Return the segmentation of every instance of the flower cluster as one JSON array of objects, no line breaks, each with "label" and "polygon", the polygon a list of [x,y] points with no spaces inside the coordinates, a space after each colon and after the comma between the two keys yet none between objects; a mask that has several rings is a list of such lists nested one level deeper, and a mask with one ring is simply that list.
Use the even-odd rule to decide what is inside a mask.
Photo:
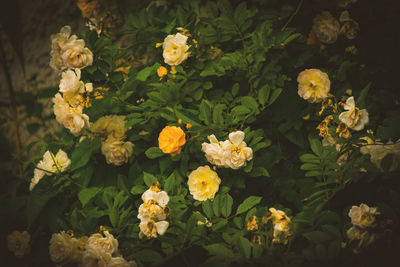
[{"label": "flower cluster", "polygon": [[98,134],[103,137],[101,149],[102,153],[105,157],[108,164],[113,164],[117,166],[120,166],[128,162],[128,158],[133,154],[133,150],[134,144],[128,141],[124,141],[126,138],[125,116],[113,115],[108,115],[100,118],[91,126],[90,130],[94,133]]},{"label": "flower cluster", "polygon": [[54,107],[53,106],[54,113],[58,122],[64,125],[64,127],[69,129],[73,135],[77,136],[81,134],[85,127],[89,126],[89,117],[83,113],[83,108],[89,106],[89,95],[93,90],[92,83],[84,83],[80,80],[81,76],[81,72],[80,69],[76,69],[72,70],[68,69],[62,73],[62,78],[59,87],[59,93],[57,93],[53,99]]},{"label": "flower cluster", "polygon": [[194,170],[189,174],[187,185],[188,183],[189,190],[194,199],[200,201],[204,201],[208,199],[213,200],[215,196],[219,189],[219,184],[222,182],[218,175],[215,171],[211,170],[209,166],[201,166]]},{"label": "flower cluster", "polygon": [[360,206],[352,206],[348,214],[351,219],[352,227],[347,230],[347,235],[350,240],[351,241],[355,240],[359,240],[358,246],[354,250],[355,253],[358,253],[361,247],[369,246],[376,238],[375,234],[370,230],[377,225],[375,221],[375,215],[378,215],[377,208],[375,207],[372,208],[365,204],[361,204]]},{"label": "flower cluster", "polygon": [[103,234],[97,233],[91,235],[90,237],[84,236],[78,239],[74,237],[73,233],[63,231],[53,234],[50,240],[49,253],[50,251],[50,257],[53,262],[60,265],[67,264],[76,264],[80,266],[110,266],[137,267],[136,262],[132,261],[129,262],[120,255],[118,248],[118,240],[106,230],[104,230]]},{"label": "flower cluster", "polygon": [[31,180],[30,186],[29,188],[31,192],[35,187],[44,176],[45,174],[49,176],[53,175],[55,173],[61,173],[65,171],[70,165],[71,161],[68,157],[68,155],[62,150],[60,148],[56,155],[49,151],[46,151],[44,155],[42,160],[38,163],[34,171],[34,176]]},{"label": "flower cluster", "polygon": [[159,188],[159,184],[160,183],[156,182],[146,191],[142,195],[142,199],[144,203],[140,205],[139,209],[138,216],[137,216],[141,221],[139,225],[140,230],[139,237],[147,236],[149,238],[155,238],[159,235],[163,235],[166,231],[170,223],[165,220],[169,214],[169,209],[167,206],[169,201],[169,197],[167,193]]},{"label": "flower cluster", "polygon": [[50,37],[52,43],[51,58],[50,65],[54,70],[58,71],[62,71],[68,68],[73,69],[81,69],[86,67],[92,65],[93,61],[93,55],[91,51],[85,46],[85,41],[81,39],[78,39],[76,35],[71,35],[71,30],[70,26],[65,26],[61,28],[60,32]]},{"label": "flower cluster", "polygon": [[229,134],[229,140],[222,141],[218,141],[214,134],[207,137],[211,143],[202,143],[202,151],[204,152],[207,159],[210,163],[218,167],[231,168],[236,170],[242,167],[246,166],[246,162],[252,160],[253,156],[253,152],[251,148],[243,141],[245,136],[244,132],[240,131],[236,131]]},{"label": "flower cluster", "polygon": [[9,250],[14,253],[16,257],[20,258],[30,253],[31,246],[30,245],[30,241],[31,237],[29,233],[26,231],[21,232],[17,231],[13,231],[12,233],[7,236],[8,246]]}]

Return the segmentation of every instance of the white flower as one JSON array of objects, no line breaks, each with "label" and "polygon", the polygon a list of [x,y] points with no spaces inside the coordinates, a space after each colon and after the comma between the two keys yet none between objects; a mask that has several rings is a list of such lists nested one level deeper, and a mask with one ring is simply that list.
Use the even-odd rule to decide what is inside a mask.
[{"label": "white flower", "polygon": [[362,130],[367,123],[369,122],[369,118],[368,113],[366,109],[359,110],[355,105],[354,96],[347,98],[344,108],[346,111],[341,113],[339,116],[340,121],[346,124],[346,126],[353,130],[358,131]]},{"label": "white flower", "polygon": [[118,240],[114,238],[114,236],[107,231],[104,231],[104,236],[98,233],[94,234],[91,235],[88,240],[88,247],[99,246],[103,248],[106,253],[112,254],[118,251]]},{"label": "white flower", "polygon": [[135,261],[129,261],[129,262],[122,257],[114,257],[108,262],[107,267],[137,267],[137,265]]},{"label": "white flower", "polygon": [[50,37],[51,39],[52,45],[50,65],[54,70],[60,71],[64,70],[68,68],[77,68],[81,69],[92,64],[93,60],[93,54],[89,49],[85,47],[85,43],[84,40],[78,39],[76,35],[71,35],[71,30],[70,26],[65,26],[61,28],[60,32]]},{"label": "white flower", "polygon": [[125,142],[119,139],[116,139],[111,136],[107,138],[105,142],[102,142],[101,150],[103,155],[106,157],[106,162],[109,164],[113,164],[117,166],[121,166],[123,164],[128,162],[128,158],[133,154],[133,147],[134,147],[133,143],[129,142],[130,141]]},{"label": "white flower", "polygon": [[80,82],[81,75],[81,71],[78,69],[72,70],[68,69],[62,73],[62,78],[60,82],[59,88],[61,92],[65,93],[66,92],[71,92],[75,93],[78,92],[81,85],[81,80]]},{"label": "white flower", "polygon": [[164,235],[169,225],[170,224],[166,221],[162,221],[154,222],[156,221],[149,219],[151,220],[142,220],[139,225],[140,230],[139,237],[142,238],[143,236],[147,236],[149,238],[153,237],[156,238],[158,233],[158,235]]},{"label": "white flower", "polygon": [[225,141],[222,146],[224,151],[224,157],[225,165],[233,169],[238,169],[246,165],[246,161],[250,161],[252,159],[253,155],[252,149],[245,144],[244,139],[245,134],[241,131],[237,131],[229,134],[229,141]]},{"label": "white flower", "polygon": [[53,262],[62,264],[67,263],[71,263],[80,261],[81,256],[81,252],[79,248],[79,241],[75,238],[73,238],[69,235],[63,231],[59,232],[61,233],[53,234],[51,238],[49,247],[50,257]]},{"label": "white flower", "polygon": [[157,205],[154,200],[150,200],[140,205],[138,215],[137,217],[141,220],[144,220],[153,218],[157,220],[165,220],[167,216],[164,210],[161,206]]},{"label": "white flower", "polygon": [[22,232],[17,231],[13,231],[12,233],[7,236],[8,246],[9,250],[14,253],[14,255],[18,258],[20,258],[30,253],[30,248],[31,248],[29,243],[31,238],[30,234],[26,231]]},{"label": "white flower", "polygon": [[63,47],[61,56],[65,64],[68,68],[77,68],[81,69],[86,67],[92,65],[93,61],[93,55],[91,51],[89,49],[85,47],[85,43],[83,39],[79,39],[77,40],[71,40]]},{"label": "white flower", "polygon": [[166,207],[169,201],[169,197],[166,191],[156,191],[151,189],[147,189],[142,195],[142,199],[145,203],[150,201],[154,201],[156,203],[161,207],[164,208]]},{"label": "white flower", "polygon": [[71,162],[67,154],[62,150],[60,148],[56,155],[55,155],[49,151],[46,151],[43,157],[43,160],[40,161],[34,171],[34,176],[31,180],[30,186],[29,188],[31,192],[33,189],[44,176],[46,174],[49,176],[53,175],[53,173],[59,173],[63,172],[70,166]]},{"label": "white flower", "polygon": [[164,39],[163,46],[163,52],[164,62],[169,65],[174,66],[176,66],[180,64],[185,60],[186,60],[190,53],[186,52],[189,48],[190,47],[186,44],[188,37],[179,33],[178,33],[174,35],[169,35]]},{"label": "white flower", "polygon": [[205,143],[205,141],[202,145],[202,151],[204,152],[207,159],[210,163],[219,167],[225,167],[224,156],[224,151],[222,148],[222,143],[224,142],[219,142],[213,133],[212,135],[208,136],[208,141],[209,139],[210,143]]},{"label": "white flower", "polygon": [[53,108],[55,116],[57,121],[64,125],[64,127],[69,129],[73,135],[78,136],[89,123],[89,117],[85,114],[82,113],[82,106],[72,107],[69,105],[61,95],[61,94],[57,93],[53,99],[54,106]]},{"label": "white flower", "polygon": [[349,212],[348,215],[351,219],[351,223],[355,226],[362,228],[371,227],[375,226],[375,215],[380,214],[377,212],[377,208],[371,208],[366,205],[366,204],[362,204],[359,206],[352,206],[352,207]]}]

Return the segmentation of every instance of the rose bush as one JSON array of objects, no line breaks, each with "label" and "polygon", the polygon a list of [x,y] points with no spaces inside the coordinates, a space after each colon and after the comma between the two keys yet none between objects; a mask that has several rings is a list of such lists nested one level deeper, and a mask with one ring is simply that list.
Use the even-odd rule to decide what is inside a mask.
[{"label": "rose bush", "polygon": [[[4,211],[21,227],[26,227],[32,233],[31,244],[46,244],[34,247],[33,260],[45,265],[50,263],[86,266],[170,266],[176,265],[200,266],[317,266],[333,260],[345,266],[355,252],[385,245],[383,240],[396,240],[397,226],[399,193],[395,189],[398,184],[398,148],[400,133],[398,125],[398,98],[380,93],[368,74],[372,70],[346,51],[348,45],[358,45],[356,15],[338,18],[338,14],[356,1],[339,1],[323,7],[305,8],[302,0],[295,5],[276,1],[160,1],[148,3],[144,1],[114,1],[109,5],[100,2],[79,0],[78,4],[89,25],[78,37],[68,25],[52,36],[51,65],[60,75],[59,87],[52,91],[54,117],[62,129],[38,142],[37,155],[23,165],[24,176],[10,192],[10,211]],[[316,39],[312,42],[306,38],[311,30]]]}]

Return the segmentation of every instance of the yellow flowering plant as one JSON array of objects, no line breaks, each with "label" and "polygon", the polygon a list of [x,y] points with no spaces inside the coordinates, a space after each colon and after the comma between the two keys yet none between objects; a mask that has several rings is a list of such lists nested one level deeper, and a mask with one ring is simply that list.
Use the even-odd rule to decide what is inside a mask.
[{"label": "yellow flowering plant", "polygon": [[[51,37],[50,64],[61,79],[50,96],[53,114],[52,119],[61,129],[37,141],[33,156],[23,166],[21,179],[7,188],[4,214],[11,217],[5,231],[14,232],[13,227],[25,227],[32,236],[21,238],[12,233],[9,241],[10,253],[39,262],[38,258],[48,255],[43,264],[75,264],[81,266],[170,266],[184,264],[188,266],[263,266],[280,262],[288,266],[312,266],[333,261],[345,264],[357,239],[360,251],[380,242],[386,232],[396,232],[398,207],[393,205],[400,196],[389,184],[397,185],[400,131],[397,127],[396,112],[381,123],[383,117],[376,87],[365,75],[357,75],[364,70],[358,61],[347,54],[339,38],[343,34],[352,43],[360,24],[346,13],[339,19],[335,10],[326,11],[307,8],[306,0],[295,4],[276,1],[133,1],[80,1],[76,2],[88,26],[80,35],[67,25]],[[386,198],[372,194],[374,187],[390,192]],[[310,30],[318,40],[306,40]],[[308,45],[318,43],[320,50]],[[382,205],[382,213],[375,212]],[[28,243],[33,246],[29,254]]]}]

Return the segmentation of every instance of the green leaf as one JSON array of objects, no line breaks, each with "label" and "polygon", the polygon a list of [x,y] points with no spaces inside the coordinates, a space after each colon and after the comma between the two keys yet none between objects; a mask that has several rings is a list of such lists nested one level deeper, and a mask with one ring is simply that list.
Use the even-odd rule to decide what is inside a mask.
[{"label": "green leaf", "polygon": [[222,125],[224,124],[223,113],[222,115],[224,108],[225,110],[226,105],[224,104],[218,104],[214,107],[213,114],[213,122],[218,125]]},{"label": "green leaf", "polygon": [[322,145],[321,143],[317,138],[313,138],[310,136],[308,137],[312,151],[318,156],[321,156],[323,148],[322,149]]},{"label": "green leaf", "polygon": [[130,191],[130,192],[132,195],[136,195],[144,193],[144,192],[149,188],[143,185],[135,185],[137,186],[133,186]]},{"label": "green leaf", "polygon": [[78,193],[78,197],[83,207],[101,191],[101,188],[97,187],[92,187],[90,188],[86,188],[82,190]]},{"label": "green leaf", "polygon": [[143,178],[145,184],[147,184],[145,185],[149,187],[154,184],[153,183],[157,182],[157,178],[153,175],[149,173],[145,172],[143,172]]},{"label": "green leaf", "polygon": [[153,159],[158,158],[164,155],[165,155],[160,149],[159,147],[152,147],[150,148],[145,151],[146,156],[150,159]]},{"label": "green leaf", "polygon": [[216,217],[220,217],[221,213],[221,204],[220,199],[221,201],[221,196],[219,193],[215,198],[212,203],[212,206],[214,213]]},{"label": "green leaf", "polygon": [[136,78],[137,80],[142,81],[146,81],[149,75],[150,76],[152,73],[155,74],[157,70],[161,65],[158,63],[156,63],[152,66],[150,66],[143,69],[137,73]]},{"label": "green leaf", "polygon": [[205,214],[208,217],[206,218],[211,218],[213,217],[213,213],[212,204],[210,200],[207,200],[202,203],[202,209]]},{"label": "green leaf", "polygon": [[258,100],[261,105],[264,105],[268,99],[269,97],[270,91],[270,87],[268,85],[264,85],[264,86],[260,88],[258,95]]},{"label": "green leaf", "polygon": [[363,88],[357,100],[356,105],[357,107],[361,109],[366,108],[366,98],[368,94],[369,90],[371,87],[372,83],[370,82]]},{"label": "green leaf", "polygon": [[176,18],[175,18],[165,27],[164,32],[167,34],[171,33],[172,29],[176,26]]},{"label": "green leaf", "polygon": [[90,138],[85,138],[84,140],[80,142],[72,153],[71,158],[71,171],[73,171],[86,165],[88,162],[91,156],[92,152],[92,142]]},{"label": "green leaf", "polygon": [[313,232],[304,233],[303,235],[304,237],[312,242],[317,243],[324,243],[329,240],[331,239],[330,235],[321,231],[311,231]]},{"label": "green leaf", "polygon": [[201,126],[201,123],[196,119],[194,115],[191,114],[186,111],[174,109],[176,117],[182,119],[182,122],[186,124],[189,123],[193,125],[191,126]]},{"label": "green leaf", "polygon": [[213,244],[205,246],[204,247],[208,252],[210,255],[214,255],[220,258],[221,259],[230,259],[234,257],[234,254],[232,250],[227,247],[222,243],[216,243],[214,244]]},{"label": "green leaf", "polygon": [[249,259],[251,255],[251,246],[249,240],[242,236],[240,236],[238,240],[238,244],[237,245],[239,250],[243,256],[247,259]]},{"label": "green leaf", "polygon": [[217,231],[219,230],[228,224],[228,220],[227,219],[223,219],[223,220],[216,223],[212,225],[212,229],[213,231]]},{"label": "green leaf", "polygon": [[211,108],[209,104],[204,100],[203,99],[199,106],[199,112],[200,110],[199,117],[206,125],[210,125],[211,123]]},{"label": "green leaf", "polygon": [[239,90],[239,84],[237,83],[235,83],[232,88],[232,96],[234,96],[234,97],[238,94]]},{"label": "green leaf", "polygon": [[173,173],[165,180],[164,189],[170,196],[174,191],[175,185],[175,174]]},{"label": "green leaf", "polygon": [[225,217],[231,216],[230,215],[232,211],[233,201],[232,197],[228,194],[225,194],[221,196],[221,201],[220,199],[221,205],[220,203],[221,209],[221,214]]},{"label": "green leaf", "polygon": [[254,167],[250,173],[249,174],[249,175],[254,177],[263,176],[269,177],[270,175],[266,168],[262,167]]},{"label": "green leaf", "polygon": [[261,202],[262,197],[256,196],[251,196],[247,198],[238,206],[236,213],[236,214],[240,214],[245,212],[247,211],[256,205]]},{"label": "green leaf", "polygon": [[304,154],[300,156],[300,160],[303,162],[308,163],[320,164],[320,159],[314,155],[312,154]]},{"label": "green leaf", "polygon": [[152,249],[145,249],[143,250],[138,251],[135,253],[135,257],[141,261],[145,262],[149,262],[156,263],[161,262],[163,259],[163,257],[158,253]]},{"label": "green leaf", "polygon": [[275,89],[272,93],[268,103],[270,105],[275,102],[275,101],[279,96],[281,93],[283,89],[281,88],[277,88],[279,89]]}]

